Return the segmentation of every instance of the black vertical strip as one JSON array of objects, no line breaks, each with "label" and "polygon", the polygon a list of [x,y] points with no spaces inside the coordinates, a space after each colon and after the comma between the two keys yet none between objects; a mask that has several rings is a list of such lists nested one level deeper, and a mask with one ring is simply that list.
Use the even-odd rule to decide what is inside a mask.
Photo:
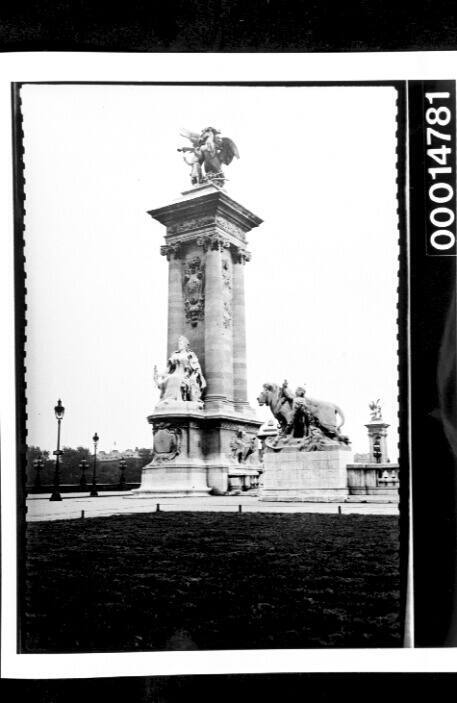
[{"label": "black vertical strip", "polygon": [[457,428],[456,382],[455,256],[431,256],[427,254],[428,219],[430,208],[428,186],[430,159],[427,154],[425,112],[428,105],[425,94],[431,92],[449,92],[451,96],[447,104],[455,114],[455,85],[453,81],[413,81],[408,87],[410,179],[411,353],[411,417],[415,630],[415,642],[418,647],[456,645],[457,638],[452,626],[456,585],[456,494],[457,446],[455,435]]},{"label": "black vertical strip", "polygon": [[[22,619],[24,611],[25,551],[26,475],[26,389],[25,376],[26,302],[24,242],[24,218],[25,186],[24,177],[22,117],[20,100],[20,84],[12,84],[13,167],[14,199],[14,270],[15,322],[15,360],[16,366],[15,381],[16,403],[16,476],[17,498],[17,522],[16,526],[17,536],[17,646],[19,652],[22,648]],[[8,467],[10,471],[15,467]]]}]

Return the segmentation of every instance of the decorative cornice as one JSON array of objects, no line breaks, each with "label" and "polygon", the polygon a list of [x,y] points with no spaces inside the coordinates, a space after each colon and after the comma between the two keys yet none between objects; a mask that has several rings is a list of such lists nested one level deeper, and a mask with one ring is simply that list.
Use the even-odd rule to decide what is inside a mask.
[{"label": "decorative cornice", "polygon": [[167,226],[167,236],[173,236],[185,233],[204,230],[206,228],[215,226],[215,218],[209,214],[207,216],[197,217],[177,221]]},{"label": "decorative cornice", "polygon": [[237,240],[241,240],[244,244],[246,241],[246,237],[244,232],[240,227],[224,217],[217,215],[215,219],[215,224],[218,229],[220,229],[228,234],[233,236]]},{"label": "decorative cornice", "polygon": [[222,228],[238,237],[248,232],[262,223],[262,219],[257,216],[218,188],[211,188],[206,193],[192,197],[186,197],[182,200],[148,212],[151,216],[169,229],[179,224],[188,232],[187,222],[201,220],[201,226],[216,226]]}]

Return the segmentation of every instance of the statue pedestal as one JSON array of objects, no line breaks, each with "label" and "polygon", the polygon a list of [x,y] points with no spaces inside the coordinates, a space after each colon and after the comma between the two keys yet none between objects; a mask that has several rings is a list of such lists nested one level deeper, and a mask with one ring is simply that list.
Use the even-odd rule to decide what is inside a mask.
[{"label": "statue pedestal", "polygon": [[207,482],[206,465],[196,463],[191,467],[189,463],[161,464],[152,462],[143,468],[140,488],[131,492],[131,497],[139,498],[180,497],[206,497],[210,491]]},{"label": "statue pedestal", "polygon": [[245,463],[239,463],[233,455],[232,442],[241,429],[247,438],[255,438],[261,422],[243,415],[212,412],[201,409],[186,410],[187,403],[182,402],[167,406],[160,405],[147,420],[153,425],[154,439],[154,451],[153,460],[143,468],[140,488],[131,492],[131,497],[201,497],[209,494],[224,495],[229,489],[229,477],[235,468],[241,470],[244,466],[251,471],[260,471],[261,467],[258,461],[258,452]]},{"label": "statue pedestal", "polygon": [[264,454],[264,471],[260,499],[264,501],[287,502],[335,502],[344,501],[348,495],[347,466],[352,460],[352,453],[349,448],[339,447],[321,451],[300,451],[293,447],[284,447],[279,451],[267,450]]}]

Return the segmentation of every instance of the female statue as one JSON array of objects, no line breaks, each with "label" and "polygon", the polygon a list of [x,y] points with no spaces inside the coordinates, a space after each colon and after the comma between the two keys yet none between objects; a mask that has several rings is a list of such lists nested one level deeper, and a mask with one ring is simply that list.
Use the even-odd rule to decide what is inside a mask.
[{"label": "female statue", "polygon": [[206,386],[206,382],[202,373],[201,366],[195,353],[190,349],[188,339],[182,335],[178,339],[178,347],[171,355],[168,360],[166,372],[160,376],[157,372],[157,367],[154,368],[154,377],[157,385],[161,391],[161,400],[190,401],[199,401]]}]

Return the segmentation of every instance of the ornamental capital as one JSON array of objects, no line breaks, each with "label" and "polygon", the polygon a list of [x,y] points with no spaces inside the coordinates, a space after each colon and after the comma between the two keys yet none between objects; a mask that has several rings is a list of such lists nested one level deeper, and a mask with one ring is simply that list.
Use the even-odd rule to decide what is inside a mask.
[{"label": "ornamental capital", "polygon": [[181,243],[174,243],[172,244],[165,244],[160,247],[160,254],[166,257],[169,262],[172,258],[177,259],[181,258],[182,252],[182,248]]},{"label": "ornamental capital", "polygon": [[234,258],[236,263],[244,264],[251,260],[251,252],[245,248],[240,246],[236,246],[234,250]]},{"label": "ornamental capital", "polygon": [[216,233],[217,234],[205,235],[197,238],[196,242],[198,246],[202,247],[205,253],[208,249],[213,250],[222,250],[230,247],[230,241],[226,238],[221,235]]}]

